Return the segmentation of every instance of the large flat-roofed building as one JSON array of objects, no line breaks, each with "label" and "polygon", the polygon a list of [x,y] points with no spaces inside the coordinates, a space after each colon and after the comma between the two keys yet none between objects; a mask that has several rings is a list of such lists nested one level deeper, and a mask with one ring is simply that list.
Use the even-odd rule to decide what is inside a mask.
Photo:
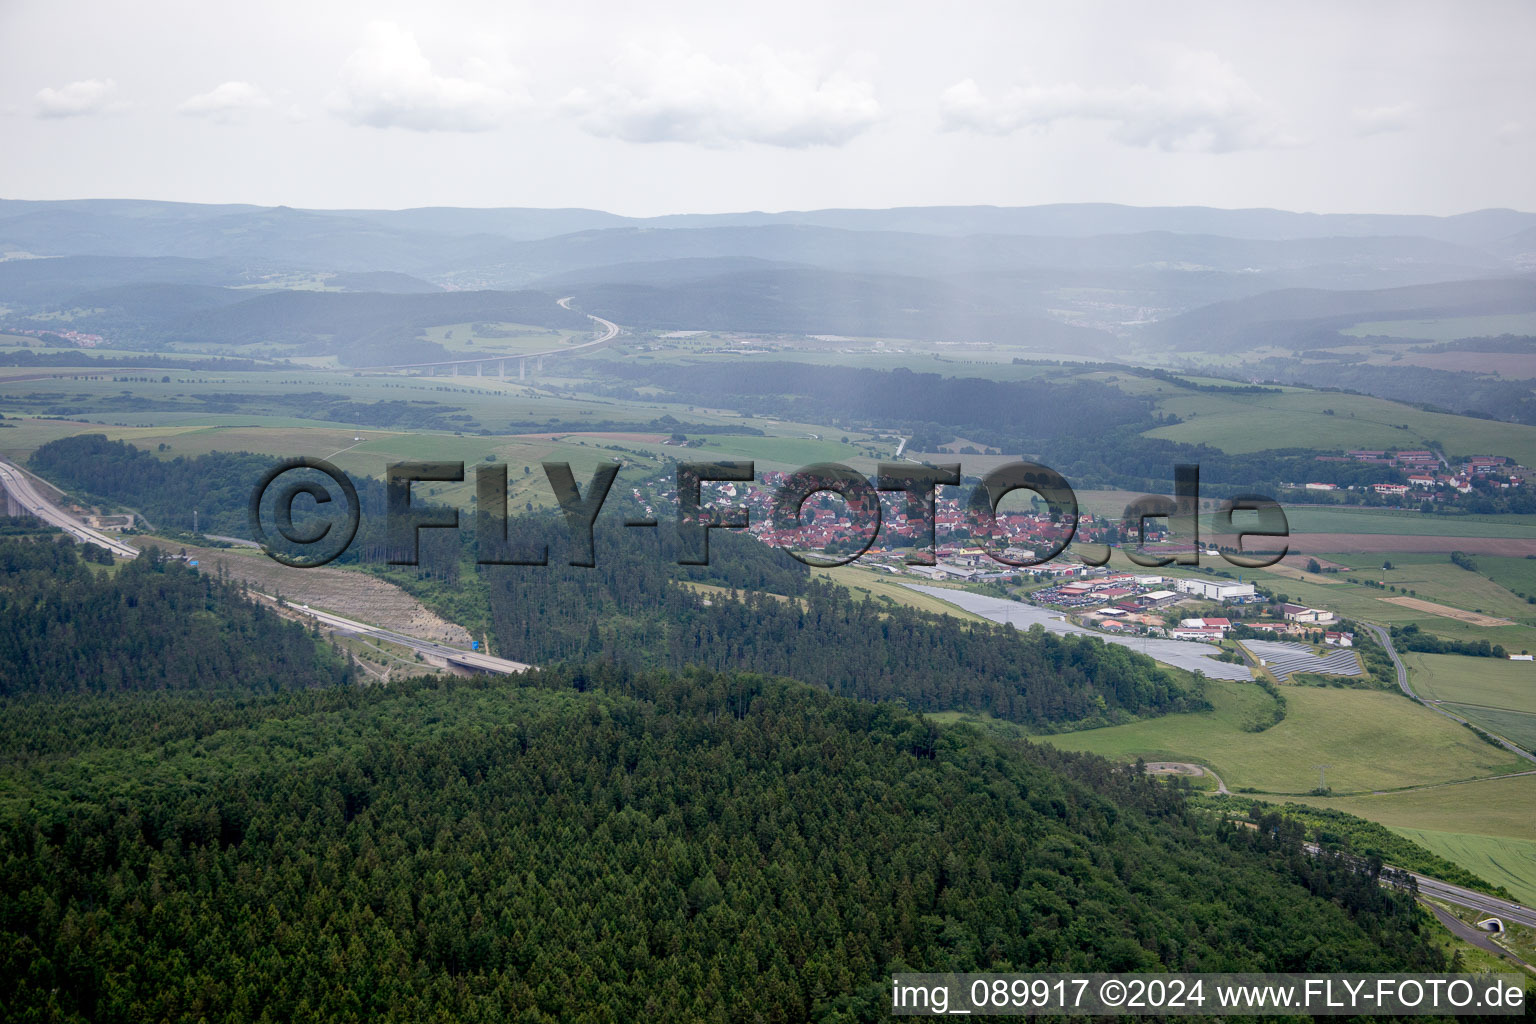
[{"label": "large flat-roofed building", "polygon": [[1178,591],[1211,600],[1220,601],[1236,600],[1255,597],[1255,591],[1252,583],[1239,583],[1227,581],[1210,581],[1194,579],[1180,579],[1173,582]]}]

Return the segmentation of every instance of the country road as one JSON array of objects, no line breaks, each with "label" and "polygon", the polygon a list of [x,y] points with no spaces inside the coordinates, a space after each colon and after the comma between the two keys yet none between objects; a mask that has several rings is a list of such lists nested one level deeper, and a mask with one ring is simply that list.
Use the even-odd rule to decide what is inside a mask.
[{"label": "country road", "polygon": [[[1397,681],[1402,692],[1423,706],[1463,725],[1475,728],[1486,734],[1486,730],[1447,710],[1442,706],[1427,700],[1415,693],[1410,687],[1406,668],[1392,643],[1389,631],[1383,627],[1367,622],[1360,623],[1374,634],[1390,656],[1396,670]],[[1536,755],[1501,737],[1488,733],[1498,743],[1514,754],[1526,760],[1536,763]]]}]

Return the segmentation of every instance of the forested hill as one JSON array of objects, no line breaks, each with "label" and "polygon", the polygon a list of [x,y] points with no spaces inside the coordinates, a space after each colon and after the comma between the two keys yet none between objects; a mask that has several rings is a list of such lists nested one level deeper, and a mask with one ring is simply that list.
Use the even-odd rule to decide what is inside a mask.
[{"label": "forested hill", "polygon": [[[157,1020],[839,1022],[886,1020],[890,971],[1129,970],[1400,971],[1444,969],[1422,933],[1424,915],[1356,864],[1302,853],[1299,830],[1277,820],[1254,832],[1188,811],[1177,791],[1099,760],[1056,755],[963,730],[939,732],[913,713],[747,675],[645,674],[598,667],[537,672],[524,681],[420,682],[247,697],[137,693],[115,697],[112,731],[60,737],[55,716],[88,724],[97,697],[36,698],[0,720],[3,746],[93,742],[78,754],[0,771],[0,1002],[8,1018],[83,1021]],[[24,712],[45,701],[54,718]]]},{"label": "forested hill", "polygon": [[[879,600],[860,601],[847,589],[813,575],[786,553],[743,536],[717,536],[710,541],[710,566],[678,568],[666,543],[621,526],[618,516],[597,522],[595,568],[570,567],[552,550],[549,567],[482,566],[497,654],[537,664],[602,659],[639,668],[737,669],[795,678],[843,696],[872,700],[898,700],[923,711],[968,709],[1043,728],[1105,724],[1139,716],[1205,709],[1204,699],[1146,656],[1092,637],[1070,637],[938,615]],[[511,542],[529,548],[550,539],[559,529],[540,516],[509,520]]]},{"label": "forested hill", "polygon": [[[1140,716],[1205,709],[1203,698],[1144,655],[1088,637],[1065,637],[943,617],[887,603],[860,603],[844,588],[822,582],[786,553],[736,535],[711,539],[711,566],[685,569],[656,537],[620,526],[627,498],[613,497],[597,523],[595,568],[570,567],[558,544],[564,528],[550,516],[518,516],[509,520],[509,539],[520,548],[555,543],[548,567],[474,567],[473,518],[464,516],[463,546],[444,530],[422,532],[423,583],[397,572],[391,576],[430,603],[448,596],[459,604],[441,611],[457,621],[456,610],[487,616],[500,655],[535,664],[603,658],[642,668],[740,669],[797,678],[842,695],[874,700],[899,699],[920,710],[974,710],[1042,728],[1107,724]],[[51,479],[136,508],[161,526],[186,528],[195,507],[207,531],[245,534],[249,488],[275,460],[246,452],[165,460],[99,434],[51,441],[34,452],[31,465]],[[382,484],[373,478],[358,478],[363,526],[342,564],[382,564],[386,558]],[[703,582],[739,592],[702,595],[679,582]]]},{"label": "forested hill", "polygon": [[321,648],[307,630],[248,600],[233,584],[204,576],[152,549],[114,572],[92,569],[69,539],[56,542],[0,539],[0,697],[39,692],[62,693],[204,688],[268,691],[286,687],[333,685],[350,679],[350,667]]}]

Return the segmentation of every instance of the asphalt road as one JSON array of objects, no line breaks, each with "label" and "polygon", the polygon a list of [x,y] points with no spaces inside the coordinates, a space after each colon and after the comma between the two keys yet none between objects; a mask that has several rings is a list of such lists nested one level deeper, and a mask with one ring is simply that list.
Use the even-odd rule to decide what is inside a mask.
[{"label": "asphalt road", "polygon": [[1531,927],[1536,927],[1536,910],[1470,890],[1438,881],[1416,873],[1412,873],[1418,884],[1420,893],[1497,917],[1506,922],[1514,922]]},{"label": "asphalt road", "polygon": [[[1447,710],[1443,706],[1427,700],[1416,694],[1410,687],[1406,668],[1392,644],[1389,631],[1382,627],[1366,622],[1361,622],[1363,626],[1374,634],[1387,651],[1395,667],[1399,687],[1407,695],[1425,707],[1453,720],[1460,724],[1471,726],[1485,732],[1486,730]],[[1536,756],[1515,744],[1490,733],[1493,739],[1512,753],[1526,760],[1536,763]]]},{"label": "asphalt road", "polygon": [[[619,325],[591,314],[584,314],[604,328],[604,333],[591,341],[576,345],[565,346],[536,352],[514,353],[484,357],[474,357],[413,364],[393,364],[380,366],[362,367],[357,369],[384,370],[428,368],[440,366],[465,366],[477,364],[497,363],[511,360],[560,355],[598,347],[614,339],[620,332]],[[556,301],[563,309],[571,310],[569,304],[576,296],[568,296]]]},{"label": "asphalt road", "polygon": [[[337,631],[383,640],[428,656],[444,659],[462,666],[502,674],[522,673],[531,665],[420,639],[290,602],[287,607]],[[106,534],[83,525],[48,500],[17,467],[0,459],[0,481],[30,512],[85,542],[97,544],[124,558],[135,558],[140,551]],[[1414,873],[1421,893],[1535,928],[1536,910]],[[1408,687],[1406,670],[1391,643],[1389,634],[1382,628],[1366,623],[1386,648],[1397,669],[1399,684],[1403,691],[1426,706],[1452,718],[1457,717],[1421,699]],[[1532,755],[1506,742],[1504,746],[1533,761]],[[618,327],[603,320],[615,335]],[[950,599],[955,592],[945,591],[940,595]],[[269,595],[260,595],[275,604],[277,599]]]},{"label": "asphalt road", "polygon": [[1218,648],[1212,644],[1165,639],[1119,636],[1090,630],[1067,621],[1060,612],[1011,600],[995,598],[966,591],[901,582],[902,586],[938,598],[996,622],[1005,623],[1024,630],[1037,623],[1049,632],[1090,636],[1137,651],[1168,665],[1202,673],[1210,678],[1238,681],[1252,681],[1252,673],[1247,665],[1217,661]]},{"label": "asphalt road", "polygon": [[63,530],[82,542],[91,543],[106,548],[118,557],[133,558],[139,554],[139,550],[106,533],[88,527],[54,504],[40,492],[24,472],[9,462],[0,459],[0,484],[25,507],[27,511],[46,522]]},{"label": "asphalt road", "polygon": [[[521,673],[530,669],[530,665],[452,646],[425,640],[291,602],[284,602],[284,608],[309,617],[337,632],[364,636],[402,646],[427,656],[445,659],[465,667],[501,674]],[[277,599],[271,595],[261,594],[269,601],[276,603]]]},{"label": "asphalt road", "polygon": [[[372,637],[402,646],[427,656],[444,659],[469,668],[504,674],[527,671],[529,665],[451,646],[424,640],[299,605],[288,604],[288,608],[306,615],[337,631]],[[0,459],[0,483],[35,516],[75,536],[80,541],[105,547],[119,557],[135,558],[139,550],[105,533],[87,527],[46,498],[24,473],[8,462]],[[261,595],[275,602],[269,595]]]}]

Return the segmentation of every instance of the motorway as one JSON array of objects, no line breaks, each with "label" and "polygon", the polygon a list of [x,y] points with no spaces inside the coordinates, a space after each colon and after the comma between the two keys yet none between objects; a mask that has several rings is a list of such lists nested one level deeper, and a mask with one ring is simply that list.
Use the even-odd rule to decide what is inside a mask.
[{"label": "motorway", "polygon": [[[301,605],[285,604],[289,610],[304,615],[337,632],[359,635],[392,643],[429,657],[444,660],[466,668],[501,674],[525,673],[531,665],[425,640]],[[84,526],[45,497],[18,468],[0,459],[0,482],[32,513],[76,537],[79,541],[101,545],[120,557],[134,558],[140,551],[104,533]],[[1420,893],[1536,928],[1536,910],[1414,873]],[[1449,713],[1418,698],[1408,687],[1405,669],[1384,629],[1365,623],[1383,643],[1398,668],[1399,684],[1408,695],[1445,715]],[[1529,759],[1532,755],[1506,742],[1506,746]],[[262,594],[266,600],[277,603],[275,596]]]},{"label": "motorway", "polygon": [[1432,897],[1495,916],[1506,922],[1513,922],[1536,929],[1536,910],[1457,886],[1435,880],[1416,873],[1411,873],[1416,880],[1421,895]]},{"label": "motorway", "polygon": [[[402,646],[428,657],[443,659],[464,667],[501,674],[512,674],[527,671],[531,665],[421,639],[291,602],[284,602],[283,606],[288,610],[311,617],[336,632],[364,636]],[[263,598],[276,604],[278,599],[271,595],[261,594]]]},{"label": "motorway", "polygon": [[139,550],[106,533],[88,527],[54,504],[41,493],[24,472],[12,464],[0,458],[0,483],[28,512],[74,536],[77,540],[107,548],[116,556],[131,559],[139,554]]},{"label": "motorway", "polygon": [[[290,609],[318,620],[322,624],[337,631],[371,637],[402,646],[426,656],[443,660],[471,669],[504,674],[527,671],[529,665],[451,646],[428,641],[312,609],[307,606],[287,604]],[[67,532],[83,543],[92,543],[106,548],[116,556],[129,559],[137,557],[141,551],[106,533],[85,526],[46,497],[20,469],[0,459],[0,483],[33,515]],[[272,601],[277,600],[267,595],[260,595]]]},{"label": "motorway", "polygon": [[[468,358],[409,364],[395,364],[356,368],[360,370],[387,370],[428,369],[443,366],[466,366],[559,355],[591,349],[612,341],[620,332],[620,326],[608,320],[591,314],[584,314],[603,328],[603,333],[593,340],[577,345],[564,346],[536,352],[510,353],[485,357],[472,356]],[[576,296],[568,296],[556,301],[565,310],[571,310],[570,303]]]},{"label": "motorway", "polygon": [[1489,735],[1497,742],[1512,753],[1526,760],[1536,763],[1536,756],[1515,744],[1491,733],[1487,730],[1447,710],[1438,704],[1425,699],[1414,692],[1408,682],[1407,670],[1391,641],[1388,629],[1366,622],[1361,622],[1363,626],[1374,634],[1387,651],[1395,667],[1399,687],[1405,694],[1425,707],[1455,721],[1460,724],[1475,728]]}]

